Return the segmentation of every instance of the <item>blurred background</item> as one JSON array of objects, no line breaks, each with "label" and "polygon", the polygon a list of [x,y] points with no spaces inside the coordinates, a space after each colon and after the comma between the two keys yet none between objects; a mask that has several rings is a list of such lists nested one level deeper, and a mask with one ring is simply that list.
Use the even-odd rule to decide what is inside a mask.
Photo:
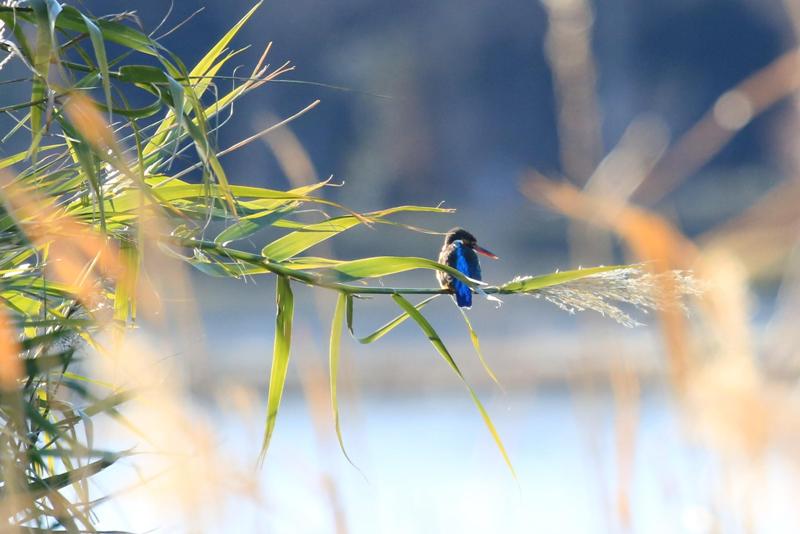
[{"label": "blurred background", "polygon": [[[269,61],[275,66],[291,59],[297,70],[246,98],[220,133],[219,146],[228,146],[320,98],[320,107],[223,162],[232,182],[282,188],[331,175],[345,186],[325,193],[357,211],[410,203],[451,206],[456,214],[401,219],[439,232],[462,225],[502,259],[483,262],[484,279],[498,283],[519,275],[618,262],[646,261],[660,268],[693,269],[707,291],[683,313],[636,317],[645,325],[630,329],[590,313],[571,315],[542,300],[511,296],[500,309],[481,299],[470,313],[483,349],[503,388],[491,383],[475,356],[464,324],[451,301],[441,298],[425,309],[489,409],[516,467],[518,482],[510,475],[461,385],[413,324],[404,325],[369,348],[345,340],[340,378],[342,427],[355,470],[338,450],[327,395],[327,339],[334,298],[297,289],[295,337],[288,387],[268,460],[249,488],[234,488],[229,499],[198,505],[206,531],[265,532],[798,532],[800,409],[797,396],[798,211],[798,117],[800,3],[789,0],[628,0],[456,1],[269,0],[244,29],[238,43],[254,45],[238,61],[253,65],[267,40],[274,42]],[[210,279],[192,274],[196,317],[189,334],[175,335],[157,368],[182,377],[192,397],[191,422],[209,431],[203,444],[251,475],[260,443],[274,323],[273,283],[269,278],[238,281]],[[191,64],[251,6],[247,1],[179,1],[161,32],[205,7],[163,42]],[[326,245],[336,258],[397,254],[436,257],[442,237],[384,227],[354,229]],[[108,504],[101,517],[110,527],[171,532],[186,528],[173,508],[151,513],[152,502],[135,490]],[[155,28],[169,9],[163,1],[82,1],[97,14],[135,10],[145,30]],[[355,327],[363,336],[395,316],[390,302],[377,299],[357,303]],[[108,479],[109,488],[145,478],[133,467]],[[398,285],[433,286],[433,276],[398,276]],[[256,234],[248,245],[258,250],[270,236]],[[227,479],[208,474],[209,485]]]}]

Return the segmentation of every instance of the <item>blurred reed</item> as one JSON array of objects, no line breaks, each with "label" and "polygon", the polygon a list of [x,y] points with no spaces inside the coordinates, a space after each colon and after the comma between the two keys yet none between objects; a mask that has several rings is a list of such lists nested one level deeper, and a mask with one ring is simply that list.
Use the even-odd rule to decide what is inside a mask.
[{"label": "blurred reed", "polygon": [[[685,440],[696,440],[715,454],[723,466],[713,500],[705,504],[713,532],[722,525],[735,525],[744,532],[759,531],[759,495],[764,492],[766,460],[775,455],[796,467],[793,457],[800,440],[798,417],[800,410],[792,385],[798,356],[796,349],[789,349],[797,334],[787,323],[798,307],[796,246],[798,190],[794,179],[785,180],[733,219],[691,240],[666,218],[638,204],[654,204],[695,173],[754,118],[782,99],[796,96],[798,88],[798,52],[794,48],[721,95],[704,116],[677,140],[668,143],[666,130],[657,118],[643,117],[631,125],[619,142],[593,170],[575,171],[576,166],[563,165],[568,181],[553,181],[532,170],[522,181],[522,191],[530,200],[615,236],[624,244],[631,260],[643,263],[654,274],[686,270],[696,273],[703,291],[699,307],[688,318],[673,307],[662,307],[658,311],[672,394],[680,406],[686,426]],[[635,447],[637,400],[640,388],[636,377],[626,371],[625,358],[613,363],[610,383],[617,401],[617,466],[616,523],[629,529],[632,509],[630,485]],[[765,333],[754,324],[750,292],[754,280],[778,277],[784,290]],[[585,63],[584,52],[564,48],[561,65]],[[582,117],[575,105],[572,115],[590,127],[602,113],[593,111]],[[564,88],[559,81],[556,85],[562,108],[571,100],[563,94],[586,88]],[[662,292],[679,292],[672,277],[660,277]],[[562,147],[562,154],[580,150],[586,145],[573,140],[571,148]],[[786,1],[790,19],[797,21],[796,4]],[[772,353],[784,346],[778,368]],[[558,64],[553,63],[554,77],[562,79]],[[792,475],[792,486],[800,486],[796,470]],[[578,239],[573,246],[580,249],[587,241]],[[551,16],[551,33],[559,22]],[[571,138],[562,133],[562,144]],[[574,10],[580,4],[567,2]]]}]

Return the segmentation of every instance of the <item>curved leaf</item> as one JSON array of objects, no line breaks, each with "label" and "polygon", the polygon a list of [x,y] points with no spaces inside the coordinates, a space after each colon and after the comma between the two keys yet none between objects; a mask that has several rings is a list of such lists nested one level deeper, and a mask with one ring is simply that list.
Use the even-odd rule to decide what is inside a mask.
[{"label": "curved leaf", "polygon": [[276,300],[277,312],[272,364],[271,368],[267,406],[267,418],[262,447],[259,457],[259,464],[263,464],[275,425],[278,412],[283,392],[289,363],[294,303],[292,290],[289,279],[284,276],[278,276],[276,280]]},{"label": "curved leaf", "polygon": [[295,210],[300,203],[293,201],[290,204],[279,209],[265,211],[260,214],[244,218],[225,229],[215,238],[215,242],[224,246],[233,241],[239,240],[248,237],[262,229],[273,224],[280,219]]},{"label": "curved leaf", "polygon": [[[28,156],[28,151],[22,152],[0,159],[0,169],[3,169],[20,162],[24,161]],[[55,144],[53,145],[39,146],[39,152],[41,152],[58,148],[62,148],[66,145],[62,144]]]},{"label": "curved leaf", "polygon": [[118,69],[119,75],[119,79],[126,82],[140,84],[168,84],[168,78],[163,69],[154,66],[146,65],[123,65]]},{"label": "curved leaf", "polygon": [[458,308],[461,313],[469,332],[471,341],[481,363],[488,375],[496,385],[502,389],[501,385],[495,374],[484,357],[480,345],[479,339],[468,317],[467,312],[464,308]]},{"label": "curved leaf", "polygon": [[341,430],[338,404],[337,387],[340,354],[341,336],[344,323],[345,313],[348,297],[347,293],[341,292],[338,297],[332,320],[331,327],[329,350],[330,389],[331,399],[331,403],[334,419],[336,435],[342,452],[349,463],[358,469],[347,453],[344,445]]},{"label": "curved leaf", "polygon": [[217,60],[234,37],[247,22],[261,5],[264,0],[260,0],[208,51],[189,73],[190,81],[197,77],[204,77],[196,83],[194,88],[197,98],[200,98],[212,81],[210,76],[213,76],[223,63],[233,55],[229,55],[218,63]]},{"label": "curved leaf", "polygon": [[402,206],[368,213],[361,216],[352,215],[337,217],[321,222],[308,225],[297,231],[284,236],[269,244],[262,249],[262,254],[274,261],[280,262],[293,257],[309,248],[343,232],[363,222],[380,222],[381,217],[400,212],[448,212],[452,210],[436,207]]},{"label": "curved leaf", "polygon": [[393,294],[392,297],[395,301],[408,315],[412,317],[437,351],[465,385],[485,424],[497,446],[514,478],[516,479],[516,473],[511,462],[504,445],[492,421],[484,407],[471,386],[467,383],[465,378],[460,369],[435,330],[423,315],[407,300],[401,294]]},{"label": "curved leaf", "polygon": [[[249,202],[245,201],[238,201],[241,206],[256,207],[260,210],[272,209],[292,201],[327,203],[329,202],[307,195],[311,187],[321,187],[324,183],[288,191],[283,191],[247,186],[230,186],[231,193],[239,198],[257,199]],[[171,183],[163,186],[152,186],[153,192],[157,194],[159,199],[165,202],[171,202],[180,200],[193,201],[197,199],[204,199],[209,196],[218,198],[223,195],[222,189],[216,184],[209,184]],[[113,200],[107,199],[106,210],[122,213],[140,209],[140,191],[133,189],[127,189],[116,195]],[[84,206],[79,200],[70,204],[70,212],[74,214],[91,214],[94,208],[90,206]],[[337,207],[336,203],[330,203]]]},{"label": "curved leaf", "polygon": [[[210,49],[189,73],[189,81],[197,77],[204,77],[213,67],[217,59],[245,23],[251,18],[262,2],[260,1],[252,8]],[[180,114],[170,111],[161,122],[156,132],[144,148],[142,155],[146,156],[158,150],[165,142],[172,128]],[[200,98],[212,81],[210,78],[201,78],[193,89],[196,99]]]},{"label": "curved leaf", "polygon": [[[93,19],[93,21],[100,29],[104,39],[148,55],[155,56],[159,55],[157,51],[160,47],[156,42],[137,30],[121,23],[109,20]],[[56,22],[56,27],[61,29],[80,32],[85,31],[85,24],[80,11],[70,6],[64,6]]]},{"label": "curved leaf", "polygon": [[100,73],[106,104],[109,110],[109,123],[112,122],[111,110],[113,106],[110,81],[109,68],[106,54],[105,45],[101,30],[90,18],[81,13],[81,16],[84,22],[92,44]]},{"label": "curved leaf", "polygon": [[[34,65],[37,74],[32,83],[31,101],[37,101],[42,100],[49,101],[50,96],[50,90],[48,86],[48,80],[51,63],[58,61],[58,55],[53,53],[56,44],[55,31],[55,24],[62,7],[54,0],[32,0],[30,4],[33,9],[36,25],[36,47],[34,57]],[[42,138],[44,125],[44,106],[33,105],[30,112],[31,126],[31,141],[29,149],[29,153],[32,160],[36,160],[39,145]]]},{"label": "curved leaf", "polygon": [[[409,318],[409,314],[405,311],[372,333],[364,337],[357,337],[354,332],[353,325],[353,299],[351,295],[347,295],[347,327],[352,337],[362,344],[369,344],[378,340]],[[428,297],[414,307],[419,310],[433,300],[440,296],[439,294]]]},{"label": "curved leaf", "polygon": [[[54,492],[65,487],[88,478],[95,474],[112,465],[118,458],[112,455],[73,470],[30,482],[27,487],[27,492],[36,496],[44,495],[50,492]],[[5,488],[0,488],[0,496],[5,494]]]}]

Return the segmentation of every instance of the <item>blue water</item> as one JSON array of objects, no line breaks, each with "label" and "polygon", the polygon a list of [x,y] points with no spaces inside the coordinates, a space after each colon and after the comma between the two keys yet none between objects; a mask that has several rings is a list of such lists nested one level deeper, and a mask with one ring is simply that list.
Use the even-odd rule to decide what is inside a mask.
[{"label": "blue water", "polygon": [[[514,481],[466,394],[361,398],[357,405],[345,402],[342,407],[343,434],[351,457],[363,473],[350,466],[339,451],[333,434],[320,438],[313,426],[302,398],[291,396],[284,401],[267,463],[259,474],[259,501],[239,496],[204,506],[204,532],[335,533],[337,521],[351,533],[457,532],[462,533],[515,532],[576,533],[615,532],[674,533],[741,532],[747,511],[736,498],[738,485],[751,482],[737,471],[725,473],[716,455],[692,442],[667,395],[647,393],[639,404],[633,455],[628,476],[617,452],[613,396],[545,390],[536,394],[488,397],[487,406],[506,444],[519,478]],[[748,501],[755,509],[752,532],[797,532],[800,525],[795,508],[798,489],[782,459],[768,460]],[[207,406],[205,415],[218,426],[219,447],[230,455],[231,465],[248,465],[256,457],[263,422]],[[139,501],[122,498],[101,508],[102,527],[137,531],[180,532],[190,530],[178,519],[160,517]],[[619,494],[628,495],[630,514],[620,511]],[[323,423],[331,424],[326,412]]]}]

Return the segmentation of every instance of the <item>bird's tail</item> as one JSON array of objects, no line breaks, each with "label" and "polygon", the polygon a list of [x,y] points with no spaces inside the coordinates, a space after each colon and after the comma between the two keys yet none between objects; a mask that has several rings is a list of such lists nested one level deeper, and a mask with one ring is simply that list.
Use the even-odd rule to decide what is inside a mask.
[{"label": "bird's tail", "polygon": [[462,308],[470,308],[472,305],[472,292],[469,286],[460,281],[456,280],[454,282],[454,289],[455,299],[458,306]]}]

